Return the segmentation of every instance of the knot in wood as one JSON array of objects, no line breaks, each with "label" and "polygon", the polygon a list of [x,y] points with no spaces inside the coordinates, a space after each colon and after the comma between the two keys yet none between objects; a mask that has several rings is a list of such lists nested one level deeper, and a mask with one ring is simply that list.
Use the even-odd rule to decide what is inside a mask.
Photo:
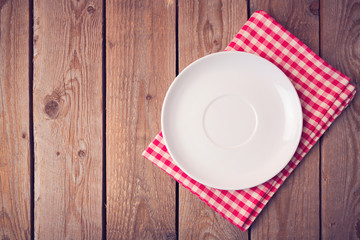
[{"label": "knot in wood", "polygon": [[57,117],[59,110],[59,103],[57,101],[51,100],[47,102],[45,106],[45,112],[50,118],[55,119]]},{"label": "knot in wood", "polygon": [[319,15],[319,2],[317,1],[315,1],[311,3],[309,7],[310,12],[314,15]]},{"label": "knot in wood", "polygon": [[152,98],[153,97],[149,94],[146,96],[146,100],[151,100]]},{"label": "knot in wood", "polygon": [[85,151],[81,150],[78,151],[78,156],[82,158],[85,157],[86,153],[85,155]]},{"label": "knot in wood", "polygon": [[95,8],[92,6],[88,6],[87,11],[92,14],[93,13],[95,12]]},{"label": "knot in wood", "polygon": [[109,47],[112,48],[116,45],[112,42],[110,41],[109,41]]}]

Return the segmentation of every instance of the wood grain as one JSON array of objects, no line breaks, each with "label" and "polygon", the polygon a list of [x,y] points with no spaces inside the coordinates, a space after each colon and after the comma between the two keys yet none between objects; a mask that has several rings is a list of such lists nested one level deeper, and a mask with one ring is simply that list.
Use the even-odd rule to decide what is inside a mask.
[{"label": "wood grain", "polygon": [[[262,212],[251,228],[251,239],[319,239],[319,146],[315,145],[309,154],[304,158],[300,164],[279,190]],[[266,11],[281,24],[311,48],[315,52],[319,53],[319,22],[318,1],[304,0],[300,1],[296,0],[291,1],[283,0],[251,0],[251,12],[261,9]]]},{"label": "wood grain", "polygon": [[0,109],[0,202],[1,206],[0,217],[0,235],[1,239],[30,239],[30,153],[29,120],[29,16],[29,5],[27,1],[22,1],[14,0],[12,1],[0,1]]},{"label": "wood grain", "polygon": [[[185,68],[188,64],[205,55],[223,50],[240,29],[247,19],[247,1],[238,1],[200,0],[198,1],[186,0],[184,1],[179,1],[179,20],[178,18],[179,26],[178,40],[179,46],[179,67],[180,71]],[[248,234],[243,232],[215,212],[188,190],[180,186],[179,191],[179,239],[247,239]]]},{"label": "wood grain", "polygon": [[34,85],[33,89],[34,103],[35,181],[35,239],[101,239],[102,233],[102,112],[102,0],[86,1],[82,0],[62,1],[52,1],[34,0]]},{"label": "wood grain", "polygon": [[160,117],[162,102],[167,89],[175,76],[175,26],[176,4],[173,0],[154,1],[150,0],[135,1],[129,0],[112,0],[107,2],[106,11],[106,114],[107,192],[107,239],[176,239],[175,181],[145,158],[140,155],[160,130]]},{"label": "wood grain", "polygon": [[[328,130],[322,140],[322,173],[321,177],[322,195],[322,235],[323,239],[360,239],[360,170],[359,166],[360,160],[360,98],[358,92],[353,101],[348,108],[339,117]],[[359,92],[360,68],[360,1],[331,1],[321,1],[321,47],[322,57],[327,61],[352,79]]]}]

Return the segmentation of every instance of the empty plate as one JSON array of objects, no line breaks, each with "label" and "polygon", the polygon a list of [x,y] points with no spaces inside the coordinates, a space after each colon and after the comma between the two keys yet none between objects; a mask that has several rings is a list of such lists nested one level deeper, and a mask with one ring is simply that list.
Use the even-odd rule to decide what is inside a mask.
[{"label": "empty plate", "polygon": [[263,58],[248,53],[232,51],[212,54],[195,61],[182,71],[174,81],[167,92],[163,105],[162,114],[162,130],[165,143],[170,154],[178,166],[187,174],[195,180],[210,187],[229,190],[245,189],[258,185],[272,178],[285,167],[297,149],[302,131],[302,114],[300,102],[294,87],[284,73],[271,63]]}]

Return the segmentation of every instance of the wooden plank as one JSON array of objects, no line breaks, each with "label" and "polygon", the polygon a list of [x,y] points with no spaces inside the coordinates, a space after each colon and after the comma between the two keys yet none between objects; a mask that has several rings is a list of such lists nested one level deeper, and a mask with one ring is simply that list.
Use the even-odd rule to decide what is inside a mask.
[{"label": "wooden plank", "polygon": [[14,0],[12,1],[0,1],[0,109],[0,202],[1,206],[0,223],[0,233],[1,239],[30,239],[30,148],[29,125],[29,17],[29,5],[27,1]]},{"label": "wooden plank", "polygon": [[159,1],[145,0],[140,1],[124,0],[111,0],[106,3],[106,79],[107,83],[106,106],[107,202],[107,239],[176,239],[175,181],[149,161],[143,158],[141,154],[161,128],[160,117],[162,102],[168,87],[175,76],[175,25],[176,5],[174,0],[163,0]]},{"label": "wooden plank", "polygon": [[100,239],[102,235],[102,130],[102,0],[84,1],[49,1],[35,0],[34,5],[34,116],[35,166],[35,239],[85,239],[89,238]]},{"label": "wooden plank", "polygon": [[[360,207],[359,203],[360,197],[360,170],[359,166],[360,158],[360,97],[358,92],[353,101],[349,107],[333,124],[326,133],[322,141],[321,156],[322,154],[322,173],[321,177],[322,195],[322,239],[360,239]],[[360,60],[359,56],[360,52],[360,1],[338,1],[321,1],[321,47],[322,57],[327,61],[352,79],[358,91],[360,88]]]},{"label": "wooden plank", "polygon": [[[185,68],[188,64],[205,55],[223,50],[233,38],[240,29],[247,19],[247,1],[242,1],[228,0],[224,1],[212,0],[200,0],[198,1],[186,0],[184,1],[179,1],[179,17],[178,21],[179,31],[179,67],[180,71]],[[179,187],[179,239],[247,239],[248,234],[244,233],[210,208],[187,189]]]},{"label": "wooden plank", "polygon": [[[316,145],[283,185],[262,212],[254,224],[251,230],[251,239],[319,239],[319,147]],[[311,48],[315,52],[319,53],[319,27],[318,2],[311,0],[295,0],[291,1],[283,0],[251,0],[251,12],[261,9],[266,11],[291,32]]]}]

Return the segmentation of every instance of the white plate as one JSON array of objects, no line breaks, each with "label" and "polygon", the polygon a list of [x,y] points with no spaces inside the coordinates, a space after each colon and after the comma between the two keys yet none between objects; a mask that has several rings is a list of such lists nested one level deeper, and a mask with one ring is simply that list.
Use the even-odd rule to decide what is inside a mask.
[{"label": "white plate", "polygon": [[168,150],[173,159],[182,170],[195,180],[210,187],[229,190],[245,189],[258,185],[272,178],[285,167],[295,152],[299,142],[302,130],[302,112],[300,102],[294,87],[284,73],[271,63],[263,58],[248,53],[234,52],[222,52],[206,56],[192,63],[179,74],[170,87],[165,98],[162,111],[162,126],[163,136]]}]

